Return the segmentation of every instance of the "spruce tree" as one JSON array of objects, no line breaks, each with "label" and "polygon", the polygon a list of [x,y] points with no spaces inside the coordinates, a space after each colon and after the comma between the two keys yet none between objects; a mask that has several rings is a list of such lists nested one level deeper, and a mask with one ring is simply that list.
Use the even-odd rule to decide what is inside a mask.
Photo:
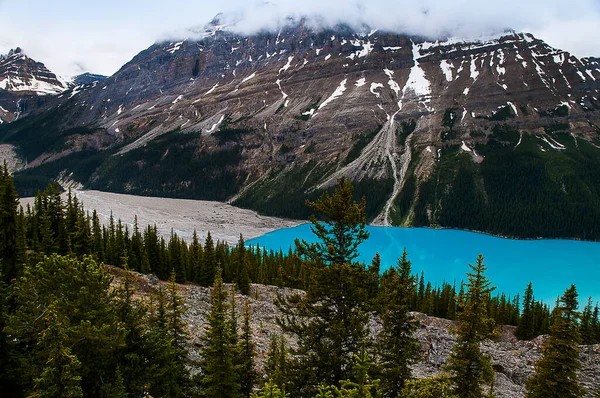
[{"label": "spruce tree", "polygon": [[288,383],[287,374],[287,366],[288,362],[287,349],[285,338],[283,335],[272,335],[270,339],[264,371],[267,379],[271,383],[281,388],[285,391],[286,387],[286,383]]},{"label": "spruce tree", "polygon": [[211,305],[203,338],[202,359],[201,365],[203,376],[201,382],[204,395],[212,398],[241,397],[241,389],[238,373],[234,363],[234,356],[236,347],[232,346],[231,326],[227,316],[228,309],[227,298],[227,293],[222,280],[220,267],[217,267],[214,284],[211,293]]},{"label": "spruce tree", "polygon": [[527,391],[526,398],[574,398],[583,397],[587,391],[578,383],[577,372],[581,367],[578,345],[580,341],[580,336],[578,328],[579,314],[577,310],[578,304],[576,287],[573,285],[568,288],[560,299],[558,305],[555,309],[549,337],[542,349],[542,357],[536,364],[536,374],[529,379],[526,384]]},{"label": "spruce tree", "polygon": [[467,274],[468,278],[467,289],[465,296],[464,307],[458,318],[460,322],[456,331],[457,341],[450,355],[446,369],[450,373],[454,387],[454,394],[462,398],[481,398],[483,394],[481,385],[485,383],[492,384],[494,379],[494,372],[490,357],[482,353],[479,346],[481,342],[493,335],[494,320],[489,317],[487,311],[487,303],[493,288],[484,274],[487,268],[483,262],[484,258],[480,253],[475,266],[468,264],[472,271]]},{"label": "spruce tree", "polygon": [[340,179],[332,195],[325,193],[315,202],[306,202],[313,210],[321,213],[325,223],[318,222],[315,216],[311,217],[313,231],[320,240],[314,244],[296,241],[297,249],[309,271],[309,284],[305,295],[294,294],[278,298],[277,304],[282,314],[277,321],[284,331],[296,336],[298,348],[294,350],[290,366],[290,381],[294,387],[289,391],[295,396],[308,396],[315,393],[320,384],[330,385],[351,377],[353,355],[360,351],[361,343],[367,338],[368,272],[362,264],[352,262],[358,254],[357,247],[369,235],[364,226],[366,222],[364,198],[360,205],[352,200],[352,185],[347,179]]},{"label": "spruce tree", "polygon": [[530,281],[524,293],[523,300],[523,310],[517,327],[515,333],[517,337],[521,340],[529,340],[535,337],[534,312],[534,299],[532,285]]},{"label": "spruce tree", "polygon": [[411,273],[411,264],[407,257],[407,253],[405,249],[396,267],[392,267],[384,273],[382,277],[380,298],[382,310],[381,316],[382,324],[382,330],[378,337],[378,351],[380,359],[381,373],[381,386],[384,397],[397,397],[401,392],[406,382],[411,379],[411,372],[410,365],[417,360],[420,345],[414,336],[418,323],[409,315],[410,303],[415,291],[415,280]]},{"label": "spruce tree", "polygon": [[4,165],[0,173],[0,264],[2,267],[1,272],[4,277],[7,284],[20,273],[17,267],[17,215],[18,199],[12,178],[8,169],[5,161]]},{"label": "spruce tree", "polygon": [[244,397],[249,397],[256,383],[257,378],[257,374],[254,368],[255,346],[254,342],[252,341],[251,318],[251,312],[248,300],[246,300],[244,306],[242,324],[242,334],[239,343],[240,347],[239,352],[240,361],[239,366],[240,374],[241,392]]}]

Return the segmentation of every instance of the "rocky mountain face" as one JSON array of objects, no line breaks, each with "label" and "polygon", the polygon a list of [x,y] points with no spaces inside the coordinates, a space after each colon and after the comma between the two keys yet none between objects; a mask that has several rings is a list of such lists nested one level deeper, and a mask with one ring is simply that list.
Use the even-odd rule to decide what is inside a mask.
[{"label": "rocky mountain face", "polygon": [[10,122],[16,120],[25,113],[44,104],[46,100],[40,97],[57,94],[66,90],[66,85],[58,79],[56,75],[47,69],[44,64],[36,61],[24,54],[21,48],[15,48],[5,55],[0,54],[0,123]]},{"label": "rocky mountain face", "polygon": [[83,86],[90,85],[94,84],[94,83],[103,81],[107,79],[107,76],[89,73],[87,72],[76,76],[69,82],[69,87]]},{"label": "rocky mountain face", "polygon": [[[215,21],[201,34],[187,40],[155,44],[136,56],[109,79],[86,86],[75,86],[21,122],[0,130],[0,140],[17,145],[32,166],[44,165],[28,171],[28,176],[66,172],[90,187],[135,194],[226,200],[276,216],[305,217],[304,201],[331,187],[340,176],[354,179],[357,195],[367,195],[369,217],[377,224],[439,225],[482,230],[514,236],[565,236],[599,239],[600,178],[589,174],[600,162],[600,66],[596,58],[581,59],[552,47],[529,34],[510,32],[490,38],[471,40],[448,39],[435,41],[378,31],[358,33],[344,26],[316,32],[301,23],[273,33],[266,32],[250,36],[235,35]],[[45,131],[46,146],[32,144],[35,126],[51,122],[55,126]],[[553,220],[551,227],[538,221]]]},{"label": "rocky mountain face", "polygon": [[[491,356],[495,372],[494,392],[498,398],[516,398],[525,396],[525,381],[534,374],[534,364],[541,356],[541,348],[547,336],[540,336],[531,341],[518,341],[514,335],[514,326],[503,326],[501,335],[494,341],[488,340],[482,344],[482,351]],[[253,284],[249,296],[237,296],[236,300],[240,313],[247,298],[252,314],[251,325],[253,341],[256,345],[257,356],[256,361],[258,370],[262,371],[267,355],[270,337],[281,335],[281,330],[275,320],[281,314],[274,303],[278,294],[285,295],[293,293],[292,289]],[[421,344],[421,360],[413,366],[413,377],[418,378],[431,377],[440,373],[456,341],[456,336],[449,331],[457,326],[455,322],[418,313],[412,314],[420,323],[415,335]],[[201,338],[204,332],[206,317],[210,308],[210,288],[193,285],[178,285],[178,291],[186,303],[186,311],[184,317],[188,327],[190,360],[197,364],[200,357]],[[597,376],[600,371],[600,345],[580,346],[580,354],[582,368],[578,375],[582,385],[590,391],[598,390],[600,382]],[[157,293],[160,282],[156,277],[133,273],[135,285],[141,298],[149,299],[149,295]],[[382,328],[378,319],[373,318],[370,323],[370,334],[374,339]],[[110,271],[114,276],[114,286],[118,286],[122,277],[122,270],[110,267]],[[288,343],[294,344],[292,337],[287,335]],[[192,373],[198,372],[197,368],[192,367]]]}]

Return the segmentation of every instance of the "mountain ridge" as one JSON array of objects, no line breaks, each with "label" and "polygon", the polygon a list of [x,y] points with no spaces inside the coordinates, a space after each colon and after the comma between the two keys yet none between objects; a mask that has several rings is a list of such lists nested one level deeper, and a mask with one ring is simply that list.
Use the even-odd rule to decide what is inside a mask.
[{"label": "mountain ridge", "polygon": [[[478,42],[464,42],[454,39],[441,42],[377,31],[360,35],[347,28],[315,32],[301,24],[274,32],[245,37],[215,27],[202,40],[156,43],[138,54],[111,77],[92,86],[71,88],[48,103],[31,117],[52,118],[58,130],[46,134],[56,149],[24,149],[30,165],[72,173],[88,187],[135,194],[226,200],[270,214],[304,218],[298,211],[304,200],[329,188],[337,177],[346,176],[355,180],[358,194],[369,193],[370,218],[380,224],[439,225],[525,237],[525,227],[515,232],[500,224],[491,230],[481,221],[462,222],[458,214],[470,217],[466,203],[484,218],[485,209],[495,208],[492,224],[501,222],[503,191],[516,189],[498,171],[508,155],[521,181],[524,167],[534,167],[542,185],[541,204],[550,201],[551,212],[564,213],[564,207],[589,217],[591,204],[599,201],[599,187],[587,174],[590,165],[599,161],[598,92],[600,85],[600,72],[596,58],[582,59],[551,47],[527,33],[510,33]],[[73,161],[84,148],[93,151],[95,160],[84,169]],[[18,132],[28,128],[15,125],[0,135],[8,143],[18,143]],[[517,196],[520,206],[528,207],[536,200],[533,191]],[[566,236],[591,236],[573,226]],[[568,203],[583,191],[587,203]],[[550,197],[563,190],[560,201]],[[600,233],[594,228],[591,234],[598,239]],[[49,138],[62,137],[59,144]],[[535,227],[529,234],[540,234]],[[592,211],[593,221],[600,216]]]}]

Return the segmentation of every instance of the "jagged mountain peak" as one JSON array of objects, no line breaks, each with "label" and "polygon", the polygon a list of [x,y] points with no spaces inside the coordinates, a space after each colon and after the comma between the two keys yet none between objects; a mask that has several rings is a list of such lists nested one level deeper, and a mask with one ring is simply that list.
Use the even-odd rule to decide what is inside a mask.
[{"label": "jagged mountain peak", "polygon": [[27,56],[21,48],[18,47],[9,51],[7,55],[0,56],[0,88],[10,92],[43,95],[51,95],[61,93],[67,88],[43,63],[38,62]]}]

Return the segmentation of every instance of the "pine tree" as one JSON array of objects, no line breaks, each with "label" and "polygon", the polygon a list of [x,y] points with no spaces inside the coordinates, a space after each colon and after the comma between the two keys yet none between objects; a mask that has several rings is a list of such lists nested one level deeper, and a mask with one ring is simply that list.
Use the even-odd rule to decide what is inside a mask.
[{"label": "pine tree", "polygon": [[239,377],[234,362],[235,347],[232,346],[231,325],[227,318],[228,305],[227,300],[227,293],[223,284],[220,267],[217,267],[214,285],[211,291],[211,307],[207,319],[207,325],[203,337],[202,360],[201,367],[203,371],[202,386],[205,396],[217,398],[236,397],[241,397]]},{"label": "pine tree", "polygon": [[408,382],[403,392],[402,397],[419,398],[459,398],[459,396],[453,393],[453,388],[452,379],[449,375],[442,373],[440,376],[419,379],[414,381]]},{"label": "pine tree", "polygon": [[201,270],[199,278],[199,283],[203,286],[210,286],[214,283],[215,277],[216,263],[215,250],[212,238],[210,232],[208,232],[205,241],[204,249],[203,254],[203,258]]},{"label": "pine tree", "polygon": [[580,329],[581,343],[587,345],[592,344],[596,344],[597,342],[595,334],[594,319],[594,308],[591,297],[588,297],[587,303],[581,316]]},{"label": "pine tree", "polygon": [[516,329],[515,334],[519,339],[524,340],[529,340],[535,337],[534,324],[534,298],[533,294],[532,283],[530,282],[527,287],[524,294],[523,301],[523,309],[519,323]]},{"label": "pine tree", "polygon": [[340,179],[333,195],[325,194],[315,202],[307,202],[312,209],[323,214],[324,224],[319,223],[314,216],[312,229],[319,239],[318,243],[312,244],[296,241],[297,249],[309,271],[310,281],[305,295],[294,294],[287,297],[278,297],[277,304],[282,314],[277,320],[283,330],[296,336],[298,344],[290,364],[290,381],[293,385],[292,395],[307,396],[316,393],[319,384],[330,385],[351,377],[353,355],[360,351],[361,343],[367,338],[368,272],[362,264],[350,263],[357,255],[357,247],[369,235],[365,228],[365,202],[358,204],[352,201],[352,185],[348,180]]},{"label": "pine tree", "polygon": [[[26,266],[22,276],[14,283],[14,297],[16,309],[9,318],[6,329],[11,335],[15,344],[31,348],[31,354],[24,357],[20,371],[24,378],[25,385],[31,385],[42,376],[42,370],[39,365],[47,362],[39,360],[40,356],[47,358],[54,356],[58,364],[68,364],[68,369],[78,368],[77,375],[81,377],[80,386],[85,396],[101,396],[105,387],[103,381],[110,381],[114,374],[114,367],[117,363],[117,351],[124,341],[125,332],[122,324],[117,317],[114,299],[109,289],[111,279],[104,268],[89,257],[85,257],[81,260],[54,255],[46,258],[34,266]],[[47,322],[45,316],[53,311],[52,322]],[[54,375],[49,373],[44,378],[45,382]],[[44,340],[49,333],[57,337]]]},{"label": "pine tree", "polygon": [[401,392],[406,382],[411,379],[411,372],[410,365],[416,361],[420,347],[420,345],[413,335],[417,327],[417,322],[409,315],[410,303],[415,291],[415,280],[411,273],[411,265],[405,249],[396,267],[392,267],[383,274],[381,286],[381,299],[383,311],[381,315],[382,329],[378,337],[378,350],[380,358],[381,374],[383,396],[390,397],[397,397]]},{"label": "pine tree", "polygon": [[526,398],[572,398],[583,397],[586,392],[577,379],[577,371],[581,368],[578,345],[580,341],[580,336],[578,328],[579,313],[577,311],[578,304],[576,287],[573,285],[568,288],[560,299],[558,305],[555,309],[549,338],[545,343],[542,350],[542,357],[536,364],[536,374],[529,379],[526,384],[527,391]]},{"label": "pine tree", "polygon": [[17,220],[17,215],[18,199],[12,178],[8,169],[6,162],[4,162],[4,166],[0,172],[0,265],[3,267],[0,270],[6,281],[8,283],[20,273],[17,267],[17,235],[18,231]]},{"label": "pine tree", "polygon": [[257,374],[254,368],[255,346],[252,340],[251,321],[251,312],[248,300],[246,300],[244,305],[243,314],[241,339],[239,341],[240,365],[239,363],[240,374],[241,392],[244,397],[249,397],[256,383],[257,378]]},{"label": "pine tree", "polygon": [[336,264],[340,265],[351,263],[358,255],[358,246],[369,237],[369,233],[366,229],[366,202],[364,196],[361,203],[352,202],[353,187],[351,181],[345,178],[339,179],[333,196],[325,193],[315,202],[307,201],[307,205],[314,211],[321,214],[323,222],[319,222],[315,215],[311,215],[310,220],[312,224],[311,231],[318,237],[319,242],[310,244],[305,241],[297,242],[298,249],[311,260],[321,262],[325,264]]},{"label": "pine tree", "polygon": [[480,253],[475,266],[468,264],[472,271],[467,273],[468,279],[467,288],[463,312],[459,316],[460,323],[456,332],[457,336],[457,341],[450,355],[446,368],[450,373],[454,386],[454,393],[462,398],[479,398],[483,396],[481,385],[485,383],[492,384],[494,379],[494,373],[491,362],[491,358],[480,351],[479,343],[492,336],[494,321],[487,315],[487,303],[493,288],[484,274],[487,268],[483,263],[484,259]]},{"label": "pine tree", "polygon": [[68,325],[68,320],[61,316],[60,312],[52,302],[48,307],[43,320],[45,326],[37,343],[40,348],[37,354],[37,366],[42,365],[39,376],[34,377],[34,384],[29,396],[39,398],[72,397],[72,398],[84,396],[81,386],[81,364],[76,355],[73,354],[69,346],[67,333]]},{"label": "pine tree", "polygon": [[275,385],[285,390],[286,383],[288,382],[287,375],[287,366],[288,362],[286,342],[283,335],[272,335],[270,339],[268,352],[267,353],[267,358],[264,371],[268,380]]},{"label": "pine tree", "polygon": [[250,291],[250,282],[251,284],[249,273],[249,261],[245,244],[242,234],[240,236],[237,247],[237,257],[234,261],[234,277],[239,290],[244,295],[248,295]]},{"label": "pine tree", "polygon": [[182,297],[177,292],[177,288],[175,280],[175,273],[172,271],[167,287],[166,325],[169,337],[174,351],[174,360],[172,372],[172,376],[175,378],[175,382],[184,394],[188,386],[189,380],[189,375],[185,365],[188,356],[187,347],[187,339],[188,333],[183,316],[185,312],[185,308]]},{"label": "pine tree", "polygon": [[370,358],[364,345],[363,345],[359,354],[354,354],[353,374],[351,380],[342,380],[340,383],[342,388],[339,392],[340,396],[351,398],[371,398],[378,397],[380,394],[379,388],[380,380],[373,380],[371,376],[371,372],[376,365]]}]

